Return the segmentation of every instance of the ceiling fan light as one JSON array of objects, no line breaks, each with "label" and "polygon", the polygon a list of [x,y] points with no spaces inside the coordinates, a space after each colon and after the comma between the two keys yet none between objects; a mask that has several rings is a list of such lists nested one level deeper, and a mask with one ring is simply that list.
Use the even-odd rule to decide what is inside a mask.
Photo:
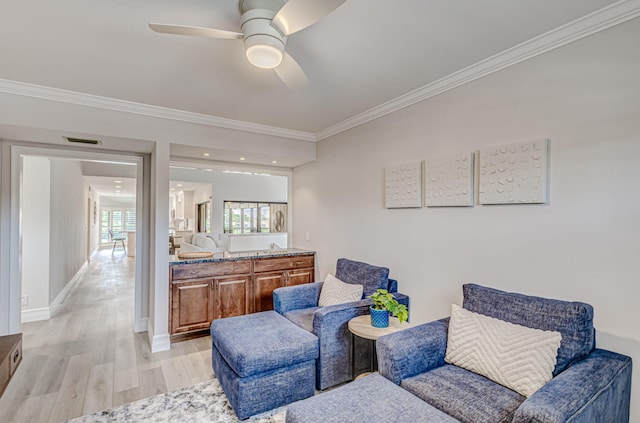
[{"label": "ceiling fan light", "polygon": [[267,69],[273,69],[281,64],[283,57],[284,45],[280,40],[267,35],[259,34],[245,39],[245,50],[247,58],[251,64],[257,67]]}]

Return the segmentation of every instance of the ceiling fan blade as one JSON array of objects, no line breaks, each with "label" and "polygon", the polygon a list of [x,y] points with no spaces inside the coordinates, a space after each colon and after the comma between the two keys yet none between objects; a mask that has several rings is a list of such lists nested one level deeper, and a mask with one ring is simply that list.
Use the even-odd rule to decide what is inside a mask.
[{"label": "ceiling fan blade", "polygon": [[289,89],[294,90],[303,87],[308,83],[308,79],[305,73],[296,61],[285,51],[281,64],[274,69],[278,76]]},{"label": "ceiling fan blade", "polygon": [[289,35],[305,28],[313,24],[330,13],[347,0],[289,0],[278,12],[273,19],[272,24],[285,35]]},{"label": "ceiling fan blade", "polygon": [[179,35],[197,36],[204,37],[222,39],[244,39],[244,34],[231,31],[210,28],[190,26],[169,24],[149,23],[149,27],[155,32]]}]

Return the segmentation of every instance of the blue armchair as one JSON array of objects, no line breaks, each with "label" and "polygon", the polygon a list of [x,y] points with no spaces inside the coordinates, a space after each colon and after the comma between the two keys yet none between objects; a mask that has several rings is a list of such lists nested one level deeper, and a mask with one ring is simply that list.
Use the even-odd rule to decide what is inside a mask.
[{"label": "blue armchair", "polygon": [[632,363],[629,357],[601,349],[595,349],[595,331],[593,327],[593,308],[588,304],[547,299],[505,292],[473,284],[465,284],[463,288],[464,298],[463,307],[471,311],[532,328],[561,332],[562,338],[552,379],[527,398],[482,376],[461,368],[445,363],[449,318],[443,319],[381,337],[377,343],[379,370],[381,374],[438,409],[462,422],[476,423],[491,422],[543,422],[547,423],[574,422],[628,422],[629,415]]},{"label": "blue armchair", "polygon": [[[323,283],[319,282],[276,289],[273,293],[274,299],[274,309],[292,322],[317,336],[319,341],[319,357],[316,363],[316,386],[320,391],[352,379],[352,338],[348,328],[348,321],[355,317],[369,313],[368,309],[372,302],[367,297],[380,288],[387,289],[395,295],[397,301],[409,307],[409,297],[397,292],[397,281],[388,278],[389,269],[341,258],[337,262],[335,277],[344,282],[363,285],[363,300],[326,307],[318,307],[318,301]],[[354,365],[357,370],[369,361],[367,348],[370,344],[364,343],[355,348],[358,353]]]}]

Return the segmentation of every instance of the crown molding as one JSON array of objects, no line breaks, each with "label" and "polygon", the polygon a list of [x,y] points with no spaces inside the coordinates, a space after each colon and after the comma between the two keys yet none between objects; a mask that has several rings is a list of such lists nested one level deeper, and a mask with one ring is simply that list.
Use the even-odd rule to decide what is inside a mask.
[{"label": "crown molding", "polygon": [[315,134],[316,141],[319,141],[425,100],[470,82],[560,47],[640,16],[640,0],[622,0],[520,44],[428,84],[322,130]]},{"label": "crown molding", "polygon": [[261,134],[305,141],[316,141],[314,133],[293,130],[265,125],[241,121],[167,108],[105,97],[49,87],[4,79],[0,79],[0,93],[6,93],[72,104],[116,111],[179,121]]}]

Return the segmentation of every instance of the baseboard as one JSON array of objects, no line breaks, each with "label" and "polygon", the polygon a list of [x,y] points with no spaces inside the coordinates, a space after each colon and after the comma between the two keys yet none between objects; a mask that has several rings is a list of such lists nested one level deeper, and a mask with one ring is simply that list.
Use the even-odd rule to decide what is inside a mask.
[{"label": "baseboard", "polygon": [[49,320],[51,316],[50,307],[45,307],[43,308],[32,309],[22,310],[21,313],[21,323],[26,323],[40,321],[45,320]]},{"label": "baseboard", "polygon": [[169,334],[155,335],[152,327],[151,320],[148,320],[148,327],[147,331],[148,333],[151,351],[153,353],[169,350],[170,348],[170,338]]},{"label": "baseboard", "polygon": [[54,316],[60,306],[64,301],[70,292],[77,283],[81,277],[88,267],[88,262],[85,261],[84,263],[69,282],[65,286],[50,305],[50,316]]}]

